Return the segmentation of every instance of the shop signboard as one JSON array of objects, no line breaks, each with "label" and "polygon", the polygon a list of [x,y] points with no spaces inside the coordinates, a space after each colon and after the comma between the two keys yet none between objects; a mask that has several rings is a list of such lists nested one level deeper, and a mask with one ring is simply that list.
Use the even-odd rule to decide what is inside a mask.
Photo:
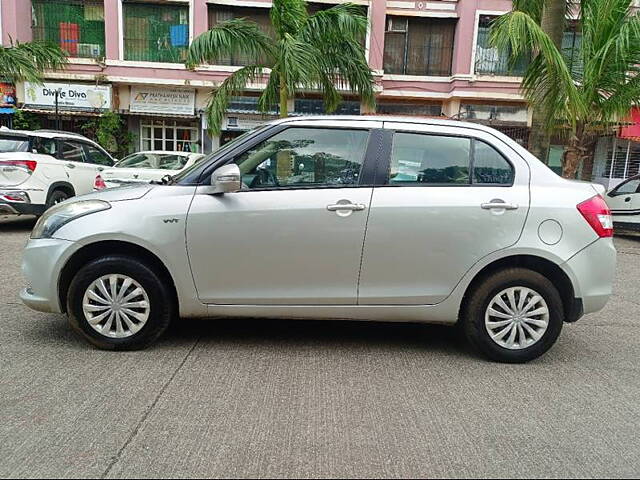
[{"label": "shop signboard", "polygon": [[0,82],[0,108],[11,108],[15,107],[16,103],[16,92],[15,85],[11,83]]},{"label": "shop signboard", "polygon": [[112,108],[112,91],[111,86],[103,85],[72,84],[52,82],[46,82],[42,84],[37,84],[29,82],[25,82],[25,106],[29,108],[36,108],[50,110],[56,109],[56,92],[58,92],[57,99],[57,105],[60,110],[79,111],[85,111],[108,110]]},{"label": "shop signboard", "polygon": [[130,113],[153,114],[180,115],[187,115],[191,116],[195,115],[195,89],[173,89],[139,86],[131,86]]}]

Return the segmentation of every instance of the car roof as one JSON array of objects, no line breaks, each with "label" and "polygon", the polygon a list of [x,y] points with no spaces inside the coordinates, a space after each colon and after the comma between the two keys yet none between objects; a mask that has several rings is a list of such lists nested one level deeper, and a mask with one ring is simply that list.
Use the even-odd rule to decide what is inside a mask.
[{"label": "car roof", "polygon": [[271,124],[290,123],[310,123],[314,121],[363,121],[407,123],[442,126],[473,129],[491,132],[496,131],[490,127],[481,124],[457,120],[445,119],[430,117],[405,116],[385,115],[361,115],[357,116],[351,115],[316,115],[312,116],[303,116],[289,117],[272,121]]},{"label": "car roof", "polygon": [[46,138],[58,138],[65,137],[85,140],[94,143],[96,143],[86,137],[80,134],[69,132],[54,130],[36,130],[32,131],[28,130],[17,130],[5,128],[0,128],[0,134],[18,135],[31,136]]}]

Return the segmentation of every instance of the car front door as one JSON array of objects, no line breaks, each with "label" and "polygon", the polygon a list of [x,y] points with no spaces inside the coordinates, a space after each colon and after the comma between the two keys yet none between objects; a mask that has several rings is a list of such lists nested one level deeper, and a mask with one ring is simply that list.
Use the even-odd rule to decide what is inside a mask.
[{"label": "car front door", "polygon": [[488,133],[475,130],[436,126],[385,123],[385,128],[391,129],[392,144],[388,161],[380,163],[379,175],[382,179],[374,189],[366,236],[359,290],[359,304],[435,304],[445,299],[468,270],[478,261],[488,254],[516,243],[524,226],[529,206],[529,170],[524,160],[506,145]]},{"label": "car front door", "polygon": [[75,141],[65,140],[61,140],[61,159],[64,163],[64,168],[68,178],[74,189],[76,195],[81,195],[87,193],[92,192],[95,179],[97,172],[97,166],[89,163],[84,147],[84,143]]},{"label": "car front door", "polygon": [[225,163],[237,163],[242,174],[243,189],[239,192],[221,195],[196,194],[190,208],[187,225],[187,244],[192,271],[200,300],[207,304],[292,305],[327,304],[355,304],[357,299],[357,282],[372,187],[362,185],[361,178],[364,161],[372,154],[367,149],[372,128],[381,127],[381,122],[358,122],[345,122],[341,128],[291,126],[260,142]]},{"label": "car front door", "polygon": [[614,221],[624,223],[632,222],[634,223],[639,221],[640,215],[640,191],[640,177],[634,177],[620,184],[613,190],[607,194],[606,200],[609,207],[612,211]]}]

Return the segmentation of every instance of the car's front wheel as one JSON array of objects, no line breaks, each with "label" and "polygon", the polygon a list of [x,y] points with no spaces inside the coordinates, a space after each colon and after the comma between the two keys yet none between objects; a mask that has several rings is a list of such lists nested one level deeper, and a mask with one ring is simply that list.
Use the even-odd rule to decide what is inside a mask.
[{"label": "car's front wheel", "polygon": [[167,329],[174,313],[173,296],[167,284],[154,270],[135,258],[119,255],[110,255],[91,261],[80,269],[72,281],[68,292],[67,309],[70,322],[73,328],[94,345],[101,349],[116,350],[132,350],[144,348],[156,340]]},{"label": "car's front wheel", "polygon": [[486,356],[495,361],[510,363],[523,363],[541,356],[555,343],[561,331],[564,318],[563,304],[559,293],[552,282],[538,272],[522,268],[509,268],[492,274],[481,281],[470,293],[461,319],[466,336],[472,345]]}]

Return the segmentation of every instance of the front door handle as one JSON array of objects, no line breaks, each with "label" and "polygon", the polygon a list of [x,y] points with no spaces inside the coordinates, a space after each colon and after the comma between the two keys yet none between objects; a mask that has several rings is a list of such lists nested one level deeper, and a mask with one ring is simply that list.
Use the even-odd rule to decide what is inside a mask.
[{"label": "front door handle", "polygon": [[344,210],[349,211],[362,211],[367,207],[363,204],[343,203],[345,204],[333,204],[327,206],[327,210],[332,212]]},{"label": "front door handle", "polygon": [[77,167],[75,165],[71,163],[67,163],[66,165],[67,167],[72,169]]},{"label": "front door handle", "polygon": [[481,209],[491,210],[495,209],[510,210],[514,210],[518,209],[518,204],[507,203],[503,201],[499,200],[493,200],[490,202],[481,204]]}]

